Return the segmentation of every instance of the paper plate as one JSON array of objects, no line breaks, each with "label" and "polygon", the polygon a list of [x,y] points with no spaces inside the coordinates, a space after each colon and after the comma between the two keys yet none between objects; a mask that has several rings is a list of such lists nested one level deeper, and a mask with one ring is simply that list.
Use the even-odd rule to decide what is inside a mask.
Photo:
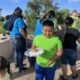
[{"label": "paper plate", "polygon": [[25,55],[30,57],[34,57],[42,55],[44,52],[44,50],[40,48],[36,48],[39,50],[36,52],[31,49],[27,49],[29,50],[25,51]]}]

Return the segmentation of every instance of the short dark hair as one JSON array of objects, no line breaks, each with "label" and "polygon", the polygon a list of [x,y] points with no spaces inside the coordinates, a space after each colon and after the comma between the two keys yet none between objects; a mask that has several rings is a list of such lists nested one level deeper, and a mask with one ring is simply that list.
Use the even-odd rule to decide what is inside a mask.
[{"label": "short dark hair", "polygon": [[17,16],[21,16],[22,18],[22,9],[19,7],[18,7],[14,10],[14,14]]},{"label": "short dark hair", "polygon": [[42,24],[44,26],[42,27],[47,26],[54,28],[54,24],[53,21],[49,20],[44,20]]},{"label": "short dark hair", "polygon": [[65,25],[70,26],[72,23],[73,25],[74,20],[70,17],[67,17],[65,20]]}]

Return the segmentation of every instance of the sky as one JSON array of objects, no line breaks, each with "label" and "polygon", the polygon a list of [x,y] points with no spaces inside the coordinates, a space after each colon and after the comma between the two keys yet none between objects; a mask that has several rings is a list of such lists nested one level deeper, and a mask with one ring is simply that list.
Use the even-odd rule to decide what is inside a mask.
[{"label": "sky", "polygon": [[[1,13],[3,16],[13,13],[14,9],[19,6],[23,11],[23,13],[26,9],[26,6],[28,5],[26,5],[29,0],[0,0],[0,8],[2,8],[2,12]],[[80,9],[80,0],[52,0],[56,3],[57,2],[61,3],[59,5],[59,9],[62,9],[67,8],[71,11],[75,9],[79,11]]]},{"label": "sky", "polygon": [[20,7],[23,11],[23,13],[26,9],[27,4],[26,6],[28,0],[0,0],[0,7],[2,10],[1,15],[2,13],[2,16],[8,15],[13,13],[13,12],[16,7]]},{"label": "sky", "polygon": [[78,10],[76,11],[80,12],[80,0],[55,0],[55,2],[59,2],[60,4],[59,3],[59,8],[62,9],[66,8],[70,10],[70,11],[74,10]]}]

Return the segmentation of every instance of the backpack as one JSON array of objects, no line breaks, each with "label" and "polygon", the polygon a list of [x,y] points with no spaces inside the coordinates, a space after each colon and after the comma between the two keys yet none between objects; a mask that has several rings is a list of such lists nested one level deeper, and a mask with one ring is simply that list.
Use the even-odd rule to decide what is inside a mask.
[{"label": "backpack", "polygon": [[5,30],[12,31],[13,26],[14,22],[17,17],[14,15],[10,15],[9,19],[4,23],[3,27]]}]

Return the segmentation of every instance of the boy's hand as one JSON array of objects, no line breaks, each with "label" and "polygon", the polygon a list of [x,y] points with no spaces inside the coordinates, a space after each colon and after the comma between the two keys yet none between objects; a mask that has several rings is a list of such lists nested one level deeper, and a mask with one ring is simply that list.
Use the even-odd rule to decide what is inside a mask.
[{"label": "boy's hand", "polygon": [[55,61],[62,55],[62,49],[58,49],[57,55],[56,53],[53,57],[52,55],[52,57],[49,61],[47,65],[45,66],[48,67]]},{"label": "boy's hand", "polygon": [[50,60],[46,66],[46,67],[50,67],[50,66],[53,62],[53,60]]}]

